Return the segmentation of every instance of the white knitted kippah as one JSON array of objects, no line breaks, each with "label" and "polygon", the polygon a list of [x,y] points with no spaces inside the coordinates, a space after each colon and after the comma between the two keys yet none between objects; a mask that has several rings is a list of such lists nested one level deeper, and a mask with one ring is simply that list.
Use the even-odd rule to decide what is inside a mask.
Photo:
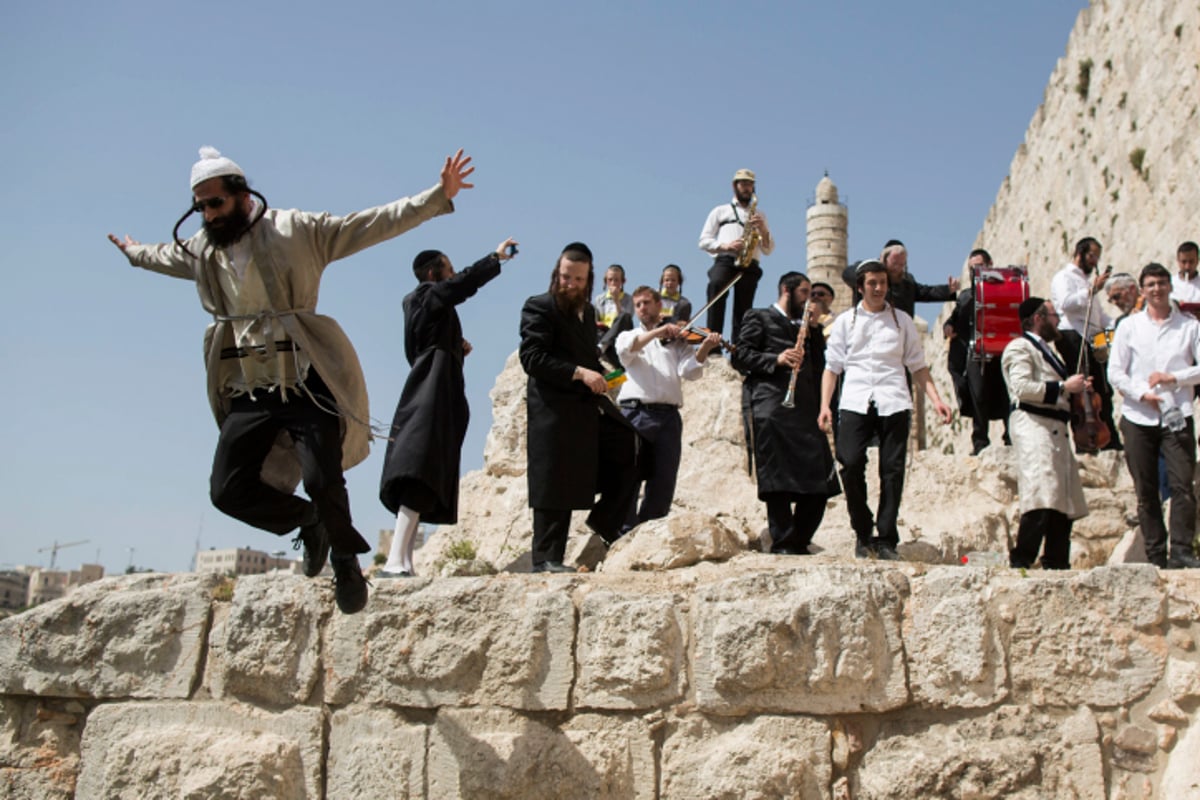
[{"label": "white knitted kippah", "polygon": [[218,150],[210,146],[204,146],[199,149],[200,160],[192,166],[190,187],[194,189],[199,184],[211,178],[230,175],[245,177],[241,167],[230,159],[221,155]]}]

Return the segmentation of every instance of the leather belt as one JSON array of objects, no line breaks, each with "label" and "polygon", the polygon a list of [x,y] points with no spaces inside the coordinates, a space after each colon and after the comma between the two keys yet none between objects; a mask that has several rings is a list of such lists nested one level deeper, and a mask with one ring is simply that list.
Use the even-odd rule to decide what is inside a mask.
[{"label": "leather belt", "polygon": [[1058,409],[1052,409],[1033,405],[1023,402],[1021,402],[1014,407],[1033,415],[1045,417],[1057,420],[1069,424],[1071,420],[1071,416],[1069,412]]},{"label": "leather belt", "polygon": [[639,400],[633,399],[621,400],[619,405],[623,408],[633,409],[642,408],[653,411],[678,411],[678,406],[672,404],[660,403],[645,403]]},{"label": "leather belt", "polygon": [[[241,347],[225,348],[221,350],[220,358],[223,359],[243,358],[252,355],[264,355],[268,352],[266,346],[253,346],[249,348]],[[278,352],[287,352],[298,351],[299,349],[291,340],[275,341],[275,350]]]}]

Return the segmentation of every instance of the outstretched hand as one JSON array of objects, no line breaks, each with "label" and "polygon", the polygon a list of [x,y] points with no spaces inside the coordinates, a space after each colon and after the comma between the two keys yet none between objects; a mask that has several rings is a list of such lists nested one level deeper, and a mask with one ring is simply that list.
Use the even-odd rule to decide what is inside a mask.
[{"label": "outstretched hand", "polygon": [[474,183],[468,183],[464,180],[473,173],[474,167],[469,165],[471,161],[471,156],[464,156],[462,147],[451,157],[447,157],[440,176],[444,194],[448,200],[452,200],[461,189],[469,189],[474,187]]},{"label": "outstretched hand", "polygon": [[124,240],[120,240],[113,234],[109,233],[107,236],[110,241],[124,253],[129,246],[136,246],[141,243],[133,239],[128,235],[125,236]]},{"label": "outstretched hand", "polygon": [[510,259],[514,256],[508,254],[508,249],[511,245],[514,249],[520,244],[514,239],[509,237],[498,245],[495,250],[496,257],[502,261]]}]

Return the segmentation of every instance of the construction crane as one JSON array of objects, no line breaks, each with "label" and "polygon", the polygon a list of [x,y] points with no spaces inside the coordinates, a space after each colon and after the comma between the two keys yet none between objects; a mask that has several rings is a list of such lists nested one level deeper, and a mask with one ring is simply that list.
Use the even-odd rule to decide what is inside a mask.
[{"label": "construction crane", "polygon": [[57,552],[61,549],[63,549],[88,543],[91,540],[80,540],[63,544],[59,544],[56,540],[51,546],[38,549],[36,552],[40,553],[50,551],[51,553],[50,570],[55,569]]}]

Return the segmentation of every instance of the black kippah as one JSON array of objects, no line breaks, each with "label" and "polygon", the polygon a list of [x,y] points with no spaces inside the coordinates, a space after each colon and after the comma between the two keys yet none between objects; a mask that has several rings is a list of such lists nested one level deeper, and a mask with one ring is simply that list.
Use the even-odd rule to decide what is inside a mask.
[{"label": "black kippah", "polygon": [[1019,317],[1022,321],[1033,316],[1046,302],[1043,298],[1032,296],[1021,302],[1018,308]]},{"label": "black kippah", "polygon": [[570,252],[579,252],[585,254],[590,262],[594,259],[591,251],[587,245],[581,242],[573,242],[564,247],[562,253],[564,254]]},{"label": "black kippah", "polygon": [[894,246],[899,246],[904,247],[903,243],[897,239],[889,239],[884,246],[884,249]]},{"label": "black kippah", "polygon": [[413,265],[413,269],[415,273],[421,273],[428,269],[433,263],[441,258],[443,252],[436,250],[423,250],[414,258]]}]

